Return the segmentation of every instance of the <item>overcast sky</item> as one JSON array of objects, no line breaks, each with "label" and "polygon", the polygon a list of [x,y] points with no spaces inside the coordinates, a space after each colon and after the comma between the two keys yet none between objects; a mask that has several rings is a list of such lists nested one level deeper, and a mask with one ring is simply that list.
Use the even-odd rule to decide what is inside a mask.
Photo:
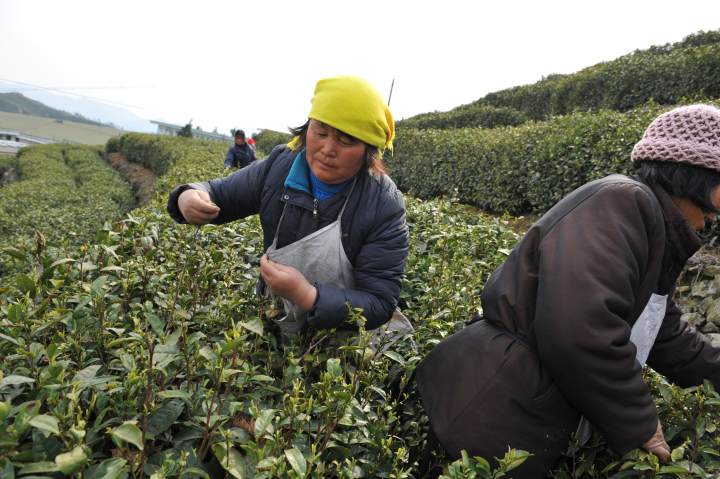
[{"label": "overcast sky", "polygon": [[675,0],[531,1],[454,1],[332,0],[186,1],[134,0],[112,1],[0,0],[0,78],[65,90],[122,103],[144,118],[184,123],[192,118],[194,125],[226,131],[233,127],[282,129],[304,123],[317,79],[347,73],[367,78],[386,99],[393,77],[396,81],[390,107],[397,119],[432,110],[446,110],[477,99],[489,92],[535,81],[551,73],[567,73],[653,45],[677,41],[694,31],[720,29],[720,1]]}]

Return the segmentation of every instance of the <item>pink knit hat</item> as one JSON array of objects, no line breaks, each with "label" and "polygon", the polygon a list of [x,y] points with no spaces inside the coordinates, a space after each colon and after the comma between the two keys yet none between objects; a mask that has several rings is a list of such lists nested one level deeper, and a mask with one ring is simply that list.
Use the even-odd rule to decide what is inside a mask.
[{"label": "pink knit hat", "polygon": [[645,161],[664,161],[684,163],[702,167],[720,172],[720,109],[709,105],[698,104],[676,108],[659,116],[649,125],[640,141],[634,146],[631,156],[632,162]]}]

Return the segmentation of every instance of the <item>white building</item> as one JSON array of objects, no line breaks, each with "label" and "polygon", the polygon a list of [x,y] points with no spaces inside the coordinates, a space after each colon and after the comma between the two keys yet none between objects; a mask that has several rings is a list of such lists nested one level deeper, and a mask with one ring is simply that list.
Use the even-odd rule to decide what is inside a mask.
[{"label": "white building", "polygon": [[[233,138],[230,136],[217,133],[209,132],[204,131],[198,128],[192,128],[192,134],[193,138],[203,139],[212,141],[233,142]],[[158,121],[150,121],[158,126],[157,134],[162,135],[177,136],[178,132],[185,126]]]}]

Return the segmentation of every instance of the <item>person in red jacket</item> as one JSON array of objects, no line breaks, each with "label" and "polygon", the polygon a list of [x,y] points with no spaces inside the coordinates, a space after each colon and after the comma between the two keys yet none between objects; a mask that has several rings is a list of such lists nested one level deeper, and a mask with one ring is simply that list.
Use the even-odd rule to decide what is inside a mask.
[{"label": "person in red jacket", "polygon": [[453,458],[463,450],[486,458],[501,457],[510,446],[534,454],[512,476],[516,478],[544,477],[567,447],[572,432],[585,433],[590,423],[605,436],[610,447],[621,455],[640,446],[666,460],[671,456],[648,384],[643,381],[642,368],[645,363],[674,383],[687,388],[709,380],[720,389],[720,350],[683,320],[673,298],[677,276],[701,244],[697,231],[720,210],[720,110],[705,104],[677,108],[654,119],[630,155],[637,171],[635,176],[613,175],[589,183],[570,193],[534,224],[505,261],[491,276],[482,293],[483,316],[436,346],[417,368],[417,384],[435,436]]}]

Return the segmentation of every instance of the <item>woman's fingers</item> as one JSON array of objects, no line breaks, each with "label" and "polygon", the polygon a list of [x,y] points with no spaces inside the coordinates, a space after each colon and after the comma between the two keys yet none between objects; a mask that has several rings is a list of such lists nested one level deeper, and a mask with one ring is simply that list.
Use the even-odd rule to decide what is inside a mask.
[{"label": "woman's fingers", "polygon": [[210,222],[219,215],[220,208],[211,201],[208,193],[203,191],[190,189],[183,192],[178,199],[178,206],[183,217],[191,224],[206,224]]},{"label": "woman's fingers", "polygon": [[670,449],[664,437],[664,436],[661,424],[658,420],[658,422],[655,433],[643,446],[647,451],[657,455],[661,462],[667,462],[671,456]]}]

